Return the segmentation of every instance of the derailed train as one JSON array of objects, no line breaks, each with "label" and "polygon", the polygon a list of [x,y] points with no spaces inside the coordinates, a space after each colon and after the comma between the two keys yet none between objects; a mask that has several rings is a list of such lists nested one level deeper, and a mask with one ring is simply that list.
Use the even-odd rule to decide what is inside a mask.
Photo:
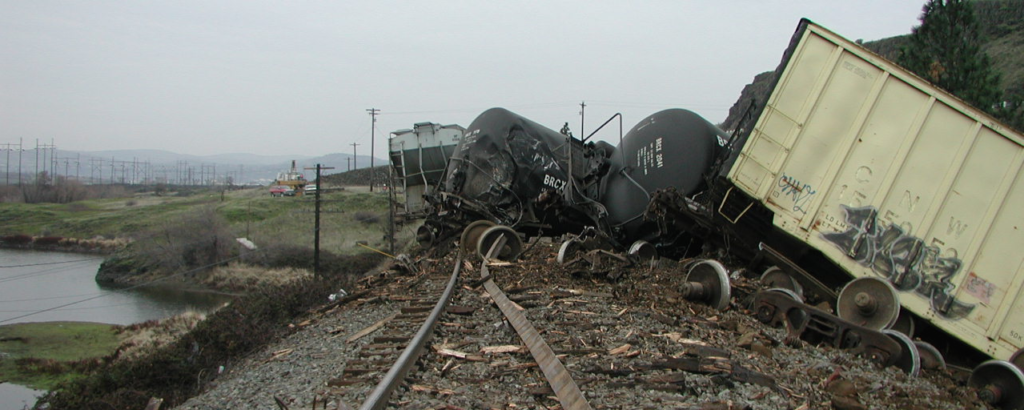
[{"label": "derailed train", "polygon": [[[855,348],[884,364],[896,364],[910,372],[944,365],[940,349],[910,338],[916,328],[953,337],[992,359],[975,368],[970,380],[987,400],[1005,408],[1024,408],[1024,354],[1024,215],[1024,137],[978,110],[865,49],[809,21],[803,19],[782,59],[768,102],[753,112],[747,125],[729,135],[690,111],[673,109],[651,114],[622,137],[618,145],[573,139],[503,109],[486,110],[468,128],[449,163],[443,185],[429,200],[435,210],[417,234],[425,244],[460,235],[462,246],[482,254],[500,234],[508,240],[503,256],[514,257],[522,248],[521,237],[569,234],[560,254],[586,246],[609,247],[644,259],[656,254],[677,258],[722,248],[746,261],[748,270],[765,271],[761,279],[778,288],[756,295],[750,307],[764,322],[784,323],[792,334],[809,334],[840,347]],[[726,268],[714,261],[695,265],[690,272],[695,284],[686,292],[728,293]],[[804,300],[833,304],[836,316],[809,306]]]}]

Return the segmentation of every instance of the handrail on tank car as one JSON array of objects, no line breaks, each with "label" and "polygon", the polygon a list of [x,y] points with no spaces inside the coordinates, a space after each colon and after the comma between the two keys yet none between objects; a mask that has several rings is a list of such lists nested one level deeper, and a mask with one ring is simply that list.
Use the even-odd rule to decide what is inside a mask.
[{"label": "handrail on tank car", "polygon": [[580,141],[584,142],[584,143],[603,128],[607,124],[617,117],[619,118],[619,139],[621,144],[623,133],[623,121],[621,113],[616,113],[613,115],[600,126],[591,133]]},{"label": "handrail on tank car", "polygon": [[[573,158],[572,153],[573,144],[571,142],[572,137],[566,134],[567,148],[569,151],[567,156],[568,166],[566,173],[569,177],[563,194],[571,203],[575,203],[573,193],[577,193],[581,197],[587,202],[592,203],[601,208],[602,212],[607,213],[605,207],[598,201],[588,197],[580,191],[576,184],[572,172],[573,168],[572,163]],[[621,147],[623,136],[623,119],[621,113],[616,113],[598,127],[592,132],[581,140],[581,144],[584,144],[605,126],[617,117],[619,120],[619,141]],[[626,161],[623,153],[623,162]],[[583,126],[581,123],[581,132]]]},{"label": "handrail on tank car", "polygon": [[623,135],[623,119],[621,113],[616,113],[613,115],[600,126],[591,133],[586,137],[581,140],[584,143],[603,128],[607,124],[617,117],[618,117],[619,121],[619,148],[620,154],[622,158],[622,162],[625,168],[627,166],[626,161],[625,155],[622,149]]}]

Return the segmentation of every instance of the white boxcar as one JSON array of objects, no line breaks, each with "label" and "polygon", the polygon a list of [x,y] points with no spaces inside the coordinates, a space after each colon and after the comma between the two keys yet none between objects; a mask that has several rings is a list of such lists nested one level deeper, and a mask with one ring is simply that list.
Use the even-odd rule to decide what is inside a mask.
[{"label": "white boxcar", "polygon": [[826,29],[804,20],[800,25],[775,88],[728,176],[731,182],[774,212],[774,225],[814,247],[855,277],[887,278],[900,292],[902,306],[939,328],[998,359],[1008,359],[1024,345],[1024,189],[1022,135],[917,76]]},{"label": "white boxcar", "polygon": [[455,148],[466,129],[457,125],[441,125],[427,122],[415,124],[413,129],[393,131],[389,144],[389,152],[390,162],[396,177],[397,188],[402,189],[405,195],[403,213],[412,216],[421,214],[426,210],[423,195],[431,193],[440,181]]}]

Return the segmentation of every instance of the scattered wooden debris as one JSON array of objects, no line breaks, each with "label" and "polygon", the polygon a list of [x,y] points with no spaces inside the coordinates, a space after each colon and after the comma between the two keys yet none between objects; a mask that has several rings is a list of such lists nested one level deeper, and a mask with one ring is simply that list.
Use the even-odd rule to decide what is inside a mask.
[{"label": "scattered wooden debris", "polygon": [[520,345],[504,345],[502,346],[490,346],[484,347],[480,349],[480,353],[485,354],[508,353],[524,353],[528,352],[527,347]]},{"label": "scattered wooden debris", "polygon": [[628,344],[624,344],[624,345],[608,350],[608,354],[613,355],[618,355],[626,353],[632,348],[632,345]]},{"label": "scattered wooden debris", "polygon": [[455,395],[456,391],[449,389],[444,389],[426,386],[414,384],[410,387],[412,391],[429,393],[436,394],[440,396],[450,396]]},{"label": "scattered wooden debris", "polygon": [[312,320],[306,320],[297,324],[290,324],[288,325],[289,329],[303,328],[304,327],[309,326],[312,322]]},{"label": "scattered wooden debris", "polygon": [[281,349],[283,350],[279,350],[272,353],[272,356],[264,361],[265,363],[277,360],[285,356],[286,356],[294,351],[294,349]]},{"label": "scattered wooden debris", "polygon": [[435,347],[434,349],[439,355],[446,356],[454,357],[460,359],[471,361],[486,361],[485,357],[478,355],[454,350],[445,348]]},{"label": "scattered wooden debris", "polygon": [[338,306],[354,301],[367,295],[371,293],[371,290],[365,290],[350,294],[325,305],[315,310],[316,313],[323,313],[328,311]]},{"label": "scattered wooden debris", "polygon": [[446,312],[451,314],[467,316],[475,312],[478,309],[473,307],[467,306],[449,306],[446,308]]},{"label": "scattered wooden debris", "polygon": [[399,314],[396,312],[389,316],[358,332],[352,336],[346,339],[346,343],[350,343],[363,337],[375,331],[396,317]]},{"label": "scattered wooden debris", "polygon": [[163,398],[152,397],[148,402],[145,408],[145,410],[159,410],[163,402]]},{"label": "scattered wooden debris", "polygon": [[276,395],[275,394],[274,399],[274,400],[278,407],[282,410],[288,410],[287,406],[281,398]]}]

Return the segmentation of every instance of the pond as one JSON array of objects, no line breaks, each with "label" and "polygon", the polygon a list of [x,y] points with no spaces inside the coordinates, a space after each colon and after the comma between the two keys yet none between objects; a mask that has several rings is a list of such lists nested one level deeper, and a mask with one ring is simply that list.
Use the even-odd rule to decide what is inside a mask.
[{"label": "pond", "polygon": [[[194,291],[164,287],[144,287],[128,290],[101,287],[95,281],[95,275],[103,260],[102,256],[68,253],[28,251],[0,249],[0,325],[19,323],[56,321],[83,321],[124,325],[169,317],[191,310],[204,312],[217,308],[231,298],[222,294]],[[0,386],[0,410],[23,409],[25,400],[33,401],[33,397],[41,392],[3,382]]]}]

